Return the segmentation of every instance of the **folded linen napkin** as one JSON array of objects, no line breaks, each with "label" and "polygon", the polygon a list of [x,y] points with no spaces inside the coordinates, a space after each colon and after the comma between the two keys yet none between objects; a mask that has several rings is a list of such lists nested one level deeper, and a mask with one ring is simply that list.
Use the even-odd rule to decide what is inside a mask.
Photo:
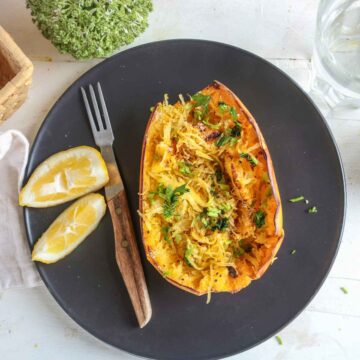
[{"label": "folded linen napkin", "polygon": [[31,287],[39,285],[41,283],[39,275],[34,265],[31,260],[30,251],[27,243],[23,220],[22,209],[18,204],[18,193],[21,186],[23,175],[27,161],[29,148],[29,143],[23,134],[15,130],[9,130],[5,132],[0,132],[0,235],[0,290],[15,287]]}]

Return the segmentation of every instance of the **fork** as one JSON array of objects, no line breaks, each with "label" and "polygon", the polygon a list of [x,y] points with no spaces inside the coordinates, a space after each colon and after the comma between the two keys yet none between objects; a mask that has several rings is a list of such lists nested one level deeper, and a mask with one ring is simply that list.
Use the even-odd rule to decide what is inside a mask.
[{"label": "fork", "polygon": [[[96,144],[99,148],[107,166],[109,177],[109,182],[105,187],[105,194],[113,225],[115,241],[115,250],[116,260],[131,300],[140,328],[144,327],[151,318],[152,312],[150,301],[135,235],[124,187],[122,179],[116,161],[113,149],[114,137],[108,113],[100,83],[97,81],[97,96],[96,96],[94,88],[90,83],[89,88],[92,106],[91,109],[85,89],[81,86],[81,91],[87,114]],[[99,107],[97,98],[100,100],[100,109]],[[93,112],[96,114],[94,119]]]}]

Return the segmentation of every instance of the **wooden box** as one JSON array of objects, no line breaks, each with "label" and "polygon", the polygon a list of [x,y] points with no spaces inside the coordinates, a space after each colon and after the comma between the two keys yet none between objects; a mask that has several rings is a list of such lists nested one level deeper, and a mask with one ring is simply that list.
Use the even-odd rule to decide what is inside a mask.
[{"label": "wooden box", "polygon": [[32,80],[33,66],[31,62],[16,44],[9,34],[0,26],[0,123],[5,120],[18,108],[22,105],[26,98],[28,93],[28,90]]}]

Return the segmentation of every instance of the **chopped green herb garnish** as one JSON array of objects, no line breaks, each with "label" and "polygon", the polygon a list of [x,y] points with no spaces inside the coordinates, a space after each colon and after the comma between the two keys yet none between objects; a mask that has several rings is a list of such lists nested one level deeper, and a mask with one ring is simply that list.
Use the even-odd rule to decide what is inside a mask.
[{"label": "chopped green herb garnish", "polygon": [[173,214],[175,210],[175,203],[170,203],[166,201],[165,201],[163,205],[163,214],[166,219],[170,218]]},{"label": "chopped green herb garnish", "polygon": [[236,123],[234,127],[231,129],[230,136],[233,137],[239,137],[241,134],[241,127],[239,123]]},{"label": "chopped green herb garnish", "polygon": [[222,204],[218,207],[224,212],[227,212],[231,210],[232,208],[232,206],[226,203]]},{"label": "chopped green herb garnish", "polygon": [[190,258],[185,255],[184,256],[184,260],[188,266],[193,267],[193,266],[190,260],[188,259]]},{"label": "chopped green herb garnish", "polygon": [[230,136],[225,136],[222,134],[220,138],[216,141],[215,145],[218,147],[224,146],[225,145],[231,141],[232,139],[232,137]]},{"label": "chopped green herb garnish", "polygon": [[235,108],[234,107],[230,107],[229,105],[222,101],[221,100],[218,104],[219,109],[223,112],[229,111],[230,114],[234,121],[237,121],[238,119],[238,114]]},{"label": "chopped green herb garnish", "polygon": [[162,230],[161,228],[162,233],[164,236],[164,240],[168,242],[170,241],[169,235],[170,227],[168,226],[162,226]]},{"label": "chopped green herb garnish", "polygon": [[154,198],[156,194],[156,192],[149,192],[147,198],[150,203],[150,205],[153,205],[154,201]]},{"label": "chopped green herb garnish", "polygon": [[155,108],[153,105],[151,108],[150,106],[150,112],[153,112]]},{"label": "chopped green herb garnish", "polygon": [[228,228],[229,224],[228,222],[228,218],[224,217],[221,217],[222,212],[223,214],[223,209],[213,208],[206,208],[202,213],[198,215],[198,219],[204,226],[204,227],[213,231],[220,230],[218,231],[223,231]]},{"label": "chopped green herb garnish", "polygon": [[188,241],[184,256],[184,260],[187,264],[188,266],[193,267],[190,257],[192,255],[193,251],[193,245],[189,242]]},{"label": "chopped green herb garnish", "polygon": [[237,121],[238,117],[238,115],[235,108],[233,107],[231,107],[229,111],[233,119],[233,120]]},{"label": "chopped green herb garnish", "polygon": [[224,102],[223,101],[219,101],[218,104],[219,108],[223,109],[221,110],[226,110],[228,109],[228,105]]},{"label": "chopped green herb garnish", "polygon": [[239,139],[235,137],[232,137],[230,141],[230,146],[234,146],[238,141]]},{"label": "chopped green herb garnish", "polygon": [[294,248],[293,250],[291,250],[290,254],[293,255],[297,252],[296,251]]},{"label": "chopped green herb garnish", "polygon": [[254,222],[257,228],[261,228],[265,223],[265,219],[266,215],[265,214],[262,210],[259,210],[255,213],[254,218]]},{"label": "chopped green herb garnish", "polygon": [[278,335],[276,336],[275,337],[275,338],[279,345],[283,345],[283,343],[282,338]]},{"label": "chopped green herb garnish", "polygon": [[307,204],[309,204],[309,200],[306,199],[305,202]]},{"label": "chopped green herb garnish", "polygon": [[293,198],[289,199],[289,202],[296,203],[301,201],[305,199],[304,196],[300,196]]},{"label": "chopped green herb garnish", "polygon": [[209,227],[210,219],[207,217],[203,215],[205,214],[201,214],[199,218],[202,224],[203,224],[205,228],[208,228]]},{"label": "chopped green herb garnish", "polygon": [[195,102],[195,106],[208,106],[211,99],[211,96],[209,95],[204,95],[200,93],[196,93],[196,94],[192,96],[192,100]]},{"label": "chopped green herb garnish", "polygon": [[235,120],[235,125],[231,128],[227,129],[223,132],[215,143],[216,146],[219,147],[227,144],[230,143],[230,145],[235,145],[239,139],[241,135],[241,126],[239,122]]},{"label": "chopped green herb garnish", "polygon": [[344,294],[348,294],[348,290],[344,287],[339,288],[341,289]]},{"label": "chopped green herb garnish", "polygon": [[236,144],[241,135],[241,127],[240,123],[236,121],[236,123],[234,127],[226,129],[221,135],[215,143],[216,146],[219,147],[228,144],[229,142],[232,146]]},{"label": "chopped green herb garnish", "polygon": [[229,107],[226,103],[221,101],[222,102],[218,102],[218,106],[220,110],[224,112],[228,110],[229,108]]},{"label": "chopped green herb garnish", "polygon": [[210,217],[217,217],[221,214],[221,210],[216,208],[211,208],[211,207],[207,209],[207,215]]},{"label": "chopped green herb garnish", "polygon": [[194,101],[194,116],[196,120],[202,121],[208,113],[209,111],[209,104],[211,99],[211,95],[204,95],[200,93],[198,93],[192,96],[192,100]]},{"label": "chopped green herb garnish", "polygon": [[213,231],[217,230],[222,231],[227,228],[228,228],[228,218],[219,218],[215,224],[215,225],[212,226],[211,229]]},{"label": "chopped green herb garnish", "polygon": [[249,160],[250,165],[254,167],[258,164],[258,162],[257,158],[253,156],[248,153],[242,152],[240,155],[241,158],[245,158],[248,162]]},{"label": "chopped green herb garnish", "polygon": [[209,122],[207,118],[203,119],[202,122],[210,128],[216,130],[218,130],[219,129],[221,125],[219,124],[213,124]]},{"label": "chopped green herb garnish", "polygon": [[187,192],[189,192],[189,189],[186,188],[186,184],[184,184],[176,188],[175,189],[173,193],[174,193],[174,196],[177,196],[182,195]]},{"label": "chopped green herb garnish", "polygon": [[184,175],[190,175],[191,173],[190,164],[188,162],[182,161],[180,162],[178,162],[179,171]]},{"label": "chopped green herb garnish", "polygon": [[155,192],[153,193],[164,199],[166,198],[166,188],[163,184],[159,184]]},{"label": "chopped green herb garnish", "polygon": [[163,214],[165,218],[168,218],[172,216],[178,201],[178,197],[189,191],[190,190],[186,188],[186,184],[184,184],[178,187],[173,190],[172,187],[165,187],[164,185],[160,184],[157,189],[156,194],[157,195],[164,200],[163,207]]},{"label": "chopped green herb garnish", "polygon": [[318,211],[316,206],[314,206],[310,208],[309,207],[308,212],[310,214],[316,214]]},{"label": "chopped green herb garnish", "polygon": [[238,140],[237,138],[231,135],[227,136],[227,135],[222,134],[218,140],[217,140],[215,144],[218,148],[219,147],[223,146],[229,143],[232,146],[236,144]]},{"label": "chopped green herb garnish", "polygon": [[168,277],[171,273],[171,270],[167,270],[169,271],[164,271],[163,274],[164,277]]},{"label": "chopped green herb garnish", "polygon": [[245,254],[245,250],[244,249],[240,247],[241,248],[234,248],[233,251],[234,256],[239,257]]}]

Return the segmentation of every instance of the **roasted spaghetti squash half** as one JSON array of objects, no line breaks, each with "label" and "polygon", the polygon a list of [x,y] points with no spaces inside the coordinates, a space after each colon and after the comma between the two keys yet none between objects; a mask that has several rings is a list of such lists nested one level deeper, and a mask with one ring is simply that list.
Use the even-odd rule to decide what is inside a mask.
[{"label": "roasted spaghetti squash half", "polygon": [[165,97],[165,102],[157,104],[150,117],[144,138],[141,169],[139,209],[143,242],[148,260],[172,284],[197,295],[208,294],[208,300],[212,292],[237,292],[262,275],[272,262],[284,237],[281,201],[270,155],[264,139],[254,118],[233,92],[221,83],[215,82],[194,95],[186,103],[181,96],[180,101],[171,106]]}]

